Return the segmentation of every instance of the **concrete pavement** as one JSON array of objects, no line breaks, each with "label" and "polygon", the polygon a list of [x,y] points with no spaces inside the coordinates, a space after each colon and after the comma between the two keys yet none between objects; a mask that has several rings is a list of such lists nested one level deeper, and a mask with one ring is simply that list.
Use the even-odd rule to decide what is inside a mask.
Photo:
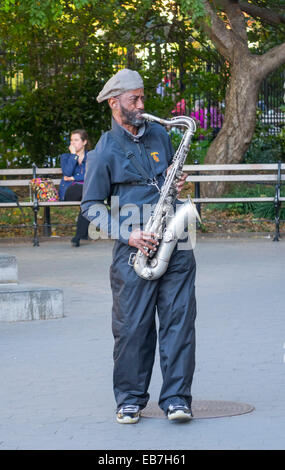
[{"label": "concrete pavement", "polygon": [[[158,449],[162,450],[197,449],[285,449],[285,348],[284,285],[285,245],[284,240],[274,244],[271,239],[208,239],[199,238],[195,251],[197,266],[197,363],[193,386],[193,399],[198,400],[222,400],[248,403],[256,407],[252,413],[230,417],[210,419],[195,419],[185,425],[174,425],[165,419],[143,418],[135,425],[121,425],[115,422],[115,405],[112,389],[112,372],[111,295],[108,276],[111,259],[112,241],[83,242],[81,248],[71,248],[69,242],[53,240],[41,243],[40,247],[33,247],[31,243],[19,244],[1,243],[0,252],[16,256],[20,283],[60,288],[64,290],[64,318],[0,324],[0,361],[1,365],[0,412],[0,449]],[[157,402],[161,381],[157,356],[150,388],[151,402]]]}]

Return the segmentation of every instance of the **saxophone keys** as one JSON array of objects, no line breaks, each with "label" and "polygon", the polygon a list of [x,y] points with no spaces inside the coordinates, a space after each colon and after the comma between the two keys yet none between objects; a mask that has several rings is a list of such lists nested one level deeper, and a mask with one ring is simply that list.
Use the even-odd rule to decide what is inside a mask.
[{"label": "saxophone keys", "polygon": [[129,257],[128,264],[128,265],[133,267],[134,265],[135,260],[136,256],[136,253],[131,253]]},{"label": "saxophone keys", "polygon": [[164,232],[163,239],[165,242],[169,242],[173,240],[174,240],[175,236],[174,238],[174,234],[171,230],[167,230]]}]

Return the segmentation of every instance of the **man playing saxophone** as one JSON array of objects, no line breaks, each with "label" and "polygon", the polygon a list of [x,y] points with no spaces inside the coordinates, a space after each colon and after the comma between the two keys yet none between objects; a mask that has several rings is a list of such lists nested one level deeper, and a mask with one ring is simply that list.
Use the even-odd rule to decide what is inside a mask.
[{"label": "man playing saxophone", "polygon": [[[142,79],[136,71],[125,69],[115,74],[105,85],[97,98],[98,102],[107,100],[112,113],[112,129],[103,135],[93,151],[89,152],[81,206],[83,215],[96,224],[97,213],[91,210],[116,196],[119,202],[119,208],[134,204],[139,208],[139,224],[135,229],[132,223],[127,231],[119,231],[113,250],[113,258],[110,270],[110,279],[113,298],[112,319],[112,328],[114,339],[114,353],[113,387],[117,408],[117,421],[124,424],[138,422],[141,410],[146,406],[149,399],[148,390],[154,362],[157,338],[159,346],[162,383],[158,404],[170,421],[186,421],[191,419],[191,388],[195,365],[195,323],[196,313],[195,282],[196,264],[192,248],[184,250],[174,248],[166,271],[159,279],[147,280],[138,276],[129,260],[135,248],[147,256],[156,251],[159,244],[157,234],[144,231],[142,215],[144,205],[152,206],[156,204],[174,153],[169,136],[160,124],[147,122],[142,115],[144,111],[144,87]],[[111,209],[106,230],[111,234],[113,218]],[[187,176],[183,174],[177,184],[178,195]],[[128,213],[119,217],[120,228],[128,219]],[[158,332],[156,326],[156,313],[159,321]]]}]

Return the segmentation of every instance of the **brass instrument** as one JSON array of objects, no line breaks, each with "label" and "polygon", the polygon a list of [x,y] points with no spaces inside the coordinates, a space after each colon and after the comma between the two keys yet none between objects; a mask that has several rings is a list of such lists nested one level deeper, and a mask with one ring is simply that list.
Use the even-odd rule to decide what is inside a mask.
[{"label": "brass instrument", "polygon": [[168,171],[163,185],[160,192],[160,197],[158,202],[144,229],[147,232],[152,232],[158,234],[161,240],[159,245],[157,251],[148,250],[149,256],[144,255],[140,249],[134,256],[133,266],[137,274],[141,277],[147,280],[154,280],[159,278],[166,272],[173,250],[187,227],[189,218],[196,220],[200,220],[196,207],[189,197],[186,203],[176,205],[176,210],[174,213],[174,205],[177,195],[177,190],[176,185],[182,174],[183,166],[188,153],[192,137],[196,130],[196,125],[194,120],[187,116],[178,116],[168,120],[162,119],[143,112],[142,116],[147,120],[154,121],[166,126],[180,126],[187,127],[179,146],[173,158],[172,164]]}]

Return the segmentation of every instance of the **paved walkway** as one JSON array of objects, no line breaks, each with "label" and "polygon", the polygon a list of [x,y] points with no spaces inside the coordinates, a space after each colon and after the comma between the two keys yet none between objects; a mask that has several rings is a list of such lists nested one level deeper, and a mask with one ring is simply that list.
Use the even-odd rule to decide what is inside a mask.
[{"label": "paved walkway", "polygon": [[[53,240],[41,243],[36,249],[30,244],[0,244],[0,252],[15,255],[18,261],[20,282],[44,286],[55,286],[64,289],[66,318],[53,320],[11,323],[0,323],[0,351],[1,373],[0,402],[0,449],[203,449],[285,449],[285,371],[284,286],[285,242],[274,243],[268,239],[199,239],[195,250],[198,268],[197,283],[198,316],[197,321],[197,364],[193,387],[194,400],[222,400],[248,403],[256,407],[252,413],[231,417],[211,419],[196,419],[184,425],[169,423],[166,419],[144,418],[135,426],[119,425],[115,420],[115,405],[112,389],[112,354],[113,342],[110,317],[111,301],[108,274],[111,257],[112,242],[86,242],[78,249],[71,248],[68,242]],[[161,381],[158,359],[154,369],[150,390],[152,403],[157,401]]]}]

